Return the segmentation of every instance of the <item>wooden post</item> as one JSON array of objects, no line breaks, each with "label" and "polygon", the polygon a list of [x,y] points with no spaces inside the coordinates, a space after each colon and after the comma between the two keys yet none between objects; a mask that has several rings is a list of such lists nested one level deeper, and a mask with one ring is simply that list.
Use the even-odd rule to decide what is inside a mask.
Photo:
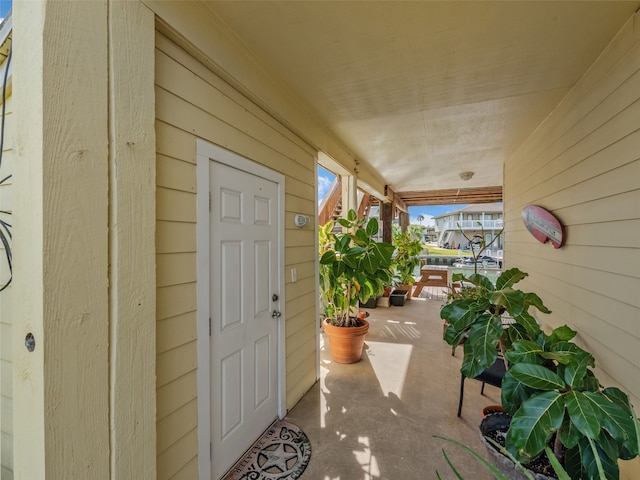
[{"label": "wooden post", "polygon": [[410,223],[410,218],[408,212],[401,211],[399,214],[399,222],[402,233],[406,232]]},{"label": "wooden post", "polygon": [[393,204],[389,202],[384,202],[386,203],[382,203],[381,207],[382,234],[382,240],[385,242],[392,243],[392,233],[393,211]]}]

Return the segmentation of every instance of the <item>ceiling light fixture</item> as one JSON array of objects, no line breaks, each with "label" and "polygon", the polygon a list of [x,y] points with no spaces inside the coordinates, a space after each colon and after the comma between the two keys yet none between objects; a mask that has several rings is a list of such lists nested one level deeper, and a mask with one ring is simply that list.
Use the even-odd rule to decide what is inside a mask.
[{"label": "ceiling light fixture", "polygon": [[459,175],[460,178],[464,181],[470,180],[473,177],[474,173],[473,171],[468,171],[466,172],[461,172]]}]

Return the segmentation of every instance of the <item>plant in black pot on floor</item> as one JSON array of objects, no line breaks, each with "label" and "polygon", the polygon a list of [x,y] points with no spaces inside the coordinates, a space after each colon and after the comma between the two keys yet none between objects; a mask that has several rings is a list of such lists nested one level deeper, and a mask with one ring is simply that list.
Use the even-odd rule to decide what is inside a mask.
[{"label": "plant in black pot on floor", "polygon": [[466,277],[454,275],[453,281],[462,281],[476,289],[470,298],[453,298],[441,309],[441,317],[448,323],[445,340],[454,346],[464,342],[464,358],[461,371],[466,377],[475,377],[496,360],[500,348],[503,352],[508,368],[502,384],[502,406],[511,417],[505,441],[507,449],[516,459],[525,464],[537,458],[548,445],[572,479],[619,479],[618,459],[632,459],[639,454],[640,430],[636,415],[627,395],[616,387],[603,387],[594,374],[595,358],[573,342],[576,332],[565,326],[558,327],[547,336],[529,311],[533,305],[541,313],[551,313],[536,294],[514,289],[515,284],[526,277],[526,273],[515,268],[505,271],[494,284],[485,277],[477,274]]},{"label": "plant in black pot on floor", "polygon": [[334,222],[330,221],[319,229],[320,279],[319,277],[322,307],[326,317],[323,326],[329,338],[332,358],[338,363],[353,363],[360,359],[364,338],[360,339],[353,352],[343,352],[343,348],[334,344],[332,335],[354,337],[357,328],[364,329],[364,335],[368,326],[367,320],[357,318],[357,307],[359,302],[366,303],[370,297],[382,295],[384,291],[384,286],[391,282],[391,258],[394,247],[388,243],[376,241],[374,237],[378,232],[378,221],[374,218],[368,220],[358,219],[355,211],[350,209],[346,219],[341,218],[337,221],[346,231],[333,234]]}]

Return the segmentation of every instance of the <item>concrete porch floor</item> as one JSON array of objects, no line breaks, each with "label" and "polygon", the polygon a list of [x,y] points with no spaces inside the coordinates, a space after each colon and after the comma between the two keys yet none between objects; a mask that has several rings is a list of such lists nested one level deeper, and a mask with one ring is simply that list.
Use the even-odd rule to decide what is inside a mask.
[{"label": "concrete porch floor", "polygon": [[[456,417],[460,379],[461,347],[452,357],[451,348],[442,340],[442,320],[438,317],[443,298],[419,298],[408,301],[401,307],[368,309],[370,326],[362,361],[356,364],[344,365],[333,363],[330,358],[328,344],[321,338],[321,379],[288,414],[287,420],[301,427],[309,438],[312,446],[311,461],[302,477],[306,480],[420,480],[436,478],[436,468],[444,480],[456,478],[446,463],[442,453],[443,448],[465,480],[490,480],[492,476],[464,451],[434,436],[438,435],[453,438],[469,446],[487,458],[477,432],[481,407],[500,403],[500,390],[487,384],[484,397],[480,395],[480,382],[469,380],[465,381],[465,397],[461,418]],[[435,293],[424,291],[423,296]]]}]

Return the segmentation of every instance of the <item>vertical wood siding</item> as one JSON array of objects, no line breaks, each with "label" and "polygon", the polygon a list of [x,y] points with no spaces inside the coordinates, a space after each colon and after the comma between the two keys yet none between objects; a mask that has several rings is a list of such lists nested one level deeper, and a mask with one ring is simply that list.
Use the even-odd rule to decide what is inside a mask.
[{"label": "vertical wood siding", "polygon": [[[631,19],[573,90],[505,165],[505,183],[506,262],[529,273],[527,288],[540,294],[553,313],[541,316],[542,321],[554,327],[566,323],[578,332],[577,340],[594,354],[600,377],[605,384],[620,386],[630,394],[637,411],[640,406],[640,237],[640,28]],[[558,250],[538,242],[526,231],[520,216],[521,209],[528,204],[539,205],[553,212],[565,226],[567,234],[565,246]],[[640,478],[640,461],[625,464],[623,478]]]},{"label": "vertical wood siding", "polygon": [[[12,330],[11,299],[11,285],[0,293],[0,479],[13,480],[13,425],[12,350],[11,346]],[[12,141],[13,135],[11,109],[11,96],[6,101],[5,133],[0,172],[0,180],[13,173],[13,158]],[[4,212],[12,212],[12,179],[0,186],[0,210]],[[3,286],[10,276],[4,248],[0,242],[0,281]],[[3,213],[2,219],[13,225],[11,216]]]},{"label": "vertical wood siding", "polygon": [[[292,407],[314,383],[316,372],[315,357],[315,234],[313,228],[299,229],[293,226],[293,216],[298,212],[313,217],[315,212],[315,189],[314,150],[215,75],[205,66],[158,31],[156,38],[157,229],[156,234],[157,272],[157,423],[158,479],[194,478],[197,470],[196,297],[196,138],[202,138],[260,163],[285,175],[285,243],[287,394],[287,408]],[[298,281],[290,284],[289,270],[297,267]]]}]

